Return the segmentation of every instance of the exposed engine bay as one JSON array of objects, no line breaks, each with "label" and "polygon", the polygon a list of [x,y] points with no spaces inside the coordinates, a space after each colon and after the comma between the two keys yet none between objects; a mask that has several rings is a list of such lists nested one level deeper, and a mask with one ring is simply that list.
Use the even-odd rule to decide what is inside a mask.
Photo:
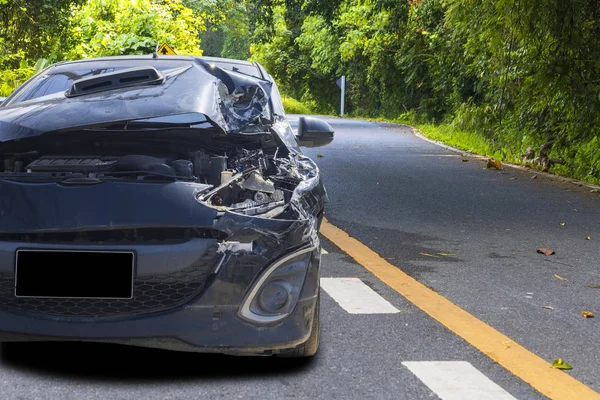
[{"label": "exposed engine bay", "polygon": [[[48,151],[9,152],[3,149],[3,170],[0,174],[0,179],[29,182],[53,182],[71,186],[100,184],[109,181],[131,181],[150,184],[173,181],[182,181],[197,185],[197,200],[215,208],[220,212],[228,211],[253,216],[268,218],[297,218],[299,213],[290,208],[290,202],[298,185],[312,176],[316,176],[316,171],[307,174],[297,154],[292,154],[276,146],[265,149],[257,142],[249,146],[247,142],[242,145],[227,143],[201,145],[176,141],[141,141],[134,143],[130,141],[80,140],[47,142],[37,145]],[[27,148],[37,148],[34,142]],[[10,146],[16,150],[25,146]]]}]

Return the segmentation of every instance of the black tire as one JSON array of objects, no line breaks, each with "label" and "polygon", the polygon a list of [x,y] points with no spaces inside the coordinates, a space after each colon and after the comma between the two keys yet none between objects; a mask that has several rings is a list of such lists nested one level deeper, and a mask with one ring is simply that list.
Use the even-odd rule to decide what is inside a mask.
[{"label": "black tire", "polygon": [[291,358],[311,357],[316,354],[319,348],[320,340],[320,295],[318,295],[316,304],[314,317],[310,335],[307,341],[300,346],[288,352],[282,353],[279,355],[280,357]]}]

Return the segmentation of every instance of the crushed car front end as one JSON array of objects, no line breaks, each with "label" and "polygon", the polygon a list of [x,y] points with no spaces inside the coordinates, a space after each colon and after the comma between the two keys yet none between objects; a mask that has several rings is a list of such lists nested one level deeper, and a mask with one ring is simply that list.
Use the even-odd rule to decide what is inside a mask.
[{"label": "crushed car front end", "polygon": [[[11,105],[0,110],[0,151],[4,166],[0,181],[0,341],[56,340],[109,342],[177,350],[239,354],[287,354],[308,342],[318,323],[320,245],[317,233],[326,197],[317,166],[289,143],[289,133],[276,130],[284,125],[268,112],[269,83],[211,67],[196,61],[155,76],[145,84],[94,90],[107,85],[94,78],[77,82],[65,93],[53,94],[40,100]],[[142,72],[136,68],[106,76],[110,80],[134,81]]]}]

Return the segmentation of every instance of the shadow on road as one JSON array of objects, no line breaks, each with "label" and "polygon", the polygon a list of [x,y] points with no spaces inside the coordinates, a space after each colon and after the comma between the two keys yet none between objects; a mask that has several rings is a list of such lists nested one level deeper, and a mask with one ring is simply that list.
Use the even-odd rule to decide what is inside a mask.
[{"label": "shadow on road", "polygon": [[0,362],[6,366],[39,374],[75,378],[95,379],[104,381],[108,379],[129,382],[168,380],[230,379],[234,377],[244,378],[286,375],[302,372],[312,364],[315,360],[269,357],[239,357],[211,354],[185,353],[110,344],[45,342],[32,342],[28,343],[1,343]]}]

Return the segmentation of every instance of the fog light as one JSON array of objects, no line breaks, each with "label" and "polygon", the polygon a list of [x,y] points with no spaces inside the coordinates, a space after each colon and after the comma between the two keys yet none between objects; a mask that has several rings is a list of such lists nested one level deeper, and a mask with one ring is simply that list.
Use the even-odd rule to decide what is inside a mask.
[{"label": "fog light", "polygon": [[280,281],[273,281],[275,282],[270,282],[265,285],[260,292],[258,300],[260,308],[265,311],[271,313],[276,313],[285,307],[290,297],[291,288],[288,283]]},{"label": "fog light", "polygon": [[303,287],[311,257],[311,252],[315,250],[315,247],[300,250],[282,258],[273,264],[264,272],[253,286],[244,300],[239,313],[242,318],[256,322],[265,323],[281,320],[291,313],[295,307]]}]

